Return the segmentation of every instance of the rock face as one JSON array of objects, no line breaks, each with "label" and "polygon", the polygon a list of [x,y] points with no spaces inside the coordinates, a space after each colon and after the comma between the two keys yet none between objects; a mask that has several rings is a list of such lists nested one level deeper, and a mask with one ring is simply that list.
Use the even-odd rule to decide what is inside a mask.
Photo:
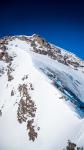
[{"label": "rock face", "polygon": [[28,150],[33,150],[37,149],[38,150],[60,150],[66,147],[66,143],[69,139],[73,142],[69,143],[69,147],[75,147],[74,143],[77,143],[77,146],[81,147],[84,146],[84,120],[83,122],[84,114],[84,61],[83,61],[75,55],[65,50],[50,43],[46,40],[38,35],[35,34],[31,36],[19,35],[21,36],[11,36],[3,37],[0,41],[0,150],[10,150],[8,149],[16,150],[20,149],[25,150],[30,149]]},{"label": "rock face", "polygon": [[[41,54],[50,56],[53,59],[57,60],[59,62],[74,68],[75,69],[79,68],[80,67],[84,67],[84,61],[81,60],[73,54],[66,51],[49,43],[44,39],[38,35],[34,34],[34,35],[30,37],[26,36],[14,36],[4,37],[4,38],[0,40],[0,45],[1,51],[4,50],[4,52],[7,48],[6,46],[8,43],[8,41],[11,41],[17,38],[23,41],[27,41],[26,42],[31,44],[31,47],[33,47],[34,52]],[[3,56],[3,52],[1,52],[2,54]]]}]

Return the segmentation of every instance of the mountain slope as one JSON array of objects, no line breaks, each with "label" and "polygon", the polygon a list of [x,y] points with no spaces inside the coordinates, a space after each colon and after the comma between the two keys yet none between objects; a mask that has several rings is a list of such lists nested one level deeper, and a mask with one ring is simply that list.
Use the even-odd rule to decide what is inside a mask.
[{"label": "mountain slope", "polygon": [[77,57],[75,55],[55,46],[47,42],[47,41],[36,35],[30,36],[16,36],[6,37],[0,40],[0,117],[0,150],[16,150],[20,149],[25,150],[29,149],[30,150],[38,149],[43,150],[60,150],[67,146],[66,145],[68,139],[72,140],[80,146],[84,146],[83,140],[84,135],[83,130],[84,126],[83,123],[84,123],[83,119],[84,115],[84,88],[83,90],[84,84],[84,62]]}]

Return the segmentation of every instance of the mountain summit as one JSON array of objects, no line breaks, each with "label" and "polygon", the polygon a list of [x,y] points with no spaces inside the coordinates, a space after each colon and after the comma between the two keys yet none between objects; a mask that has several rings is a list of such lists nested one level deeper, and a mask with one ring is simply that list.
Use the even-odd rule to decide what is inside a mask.
[{"label": "mountain summit", "polygon": [[35,34],[31,36],[19,35],[21,36],[10,36],[4,37],[0,39],[0,150],[57,150],[61,150],[65,147],[68,140],[70,140],[80,146],[84,146],[84,61],[77,57],[76,55],[50,43],[43,38]]}]

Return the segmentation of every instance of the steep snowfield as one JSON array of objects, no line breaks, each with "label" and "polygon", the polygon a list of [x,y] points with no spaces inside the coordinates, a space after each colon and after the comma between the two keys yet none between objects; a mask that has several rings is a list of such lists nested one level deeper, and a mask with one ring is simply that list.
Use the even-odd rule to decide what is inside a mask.
[{"label": "steep snowfield", "polygon": [[[4,67],[4,72],[0,79],[0,108],[1,112],[0,121],[0,150],[57,150],[61,150],[66,147],[67,140],[71,139],[70,140],[78,144],[78,146],[84,146],[84,118],[83,120],[84,115],[83,110],[81,110],[78,104],[84,101],[84,76],[80,68],[78,71],[57,61],[52,59],[47,56],[39,54],[33,52],[33,49],[29,43],[16,38],[15,40],[9,41],[7,46],[8,50],[7,49],[8,55],[14,57],[10,65],[13,70],[10,74],[14,77],[11,81],[8,81],[7,74],[7,63],[0,61],[0,68]],[[28,120],[19,123],[17,114],[18,106],[20,102],[21,96],[18,89],[19,85],[23,85],[23,84],[27,85],[29,94],[31,98],[35,104],[37,109],[36,110],[34,120],[34,127],[37,135],[34,141],[30,140],[29,141],[29,137],[27,127],[27,121],[31,119],[32,115],[30,117],[26,116]],[[71,100],[66,101],[65,98],[61,98],[65,92],[69,92],[65,89],[64,93],[54,86],[53,83],[57,78],[52,79],[47,76],[48,71],[54,72],[61,81],[65,88],[69,88],[76,96],[76,101],[79,101],[76,106]],[[33,87],[33,91],[30,87],[31,83]],[[13,89],[14,95],[11,94]],[[39,130],[36,129],[39,127]],[[25,97],[24,98],[25,101]]]}]

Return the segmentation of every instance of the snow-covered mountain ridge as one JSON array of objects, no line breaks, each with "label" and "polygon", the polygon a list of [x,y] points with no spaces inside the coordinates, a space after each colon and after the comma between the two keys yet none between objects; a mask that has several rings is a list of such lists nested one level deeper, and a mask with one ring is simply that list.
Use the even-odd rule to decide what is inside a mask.
[{"label": "snow-covered mountain ridge", "polygon": [[[26,149],[32,150],[36,149],[45,150],[60,150],[64,148],[68,139],[72,140],[80,146],[84,146],[84,131],[83,133],[84,123],[83,119],[84,115],[84,62],[79,58],[73,54],[61,48],[49,43],[44,39],[37,35],[28,36],[22,35],[24,36],[11,36],[0,39],[0,117],[0,150],[8,150],[12,149],[14,150],[21,149],[28,150]],[[29,141],[34,141],[33,143]]]}]

